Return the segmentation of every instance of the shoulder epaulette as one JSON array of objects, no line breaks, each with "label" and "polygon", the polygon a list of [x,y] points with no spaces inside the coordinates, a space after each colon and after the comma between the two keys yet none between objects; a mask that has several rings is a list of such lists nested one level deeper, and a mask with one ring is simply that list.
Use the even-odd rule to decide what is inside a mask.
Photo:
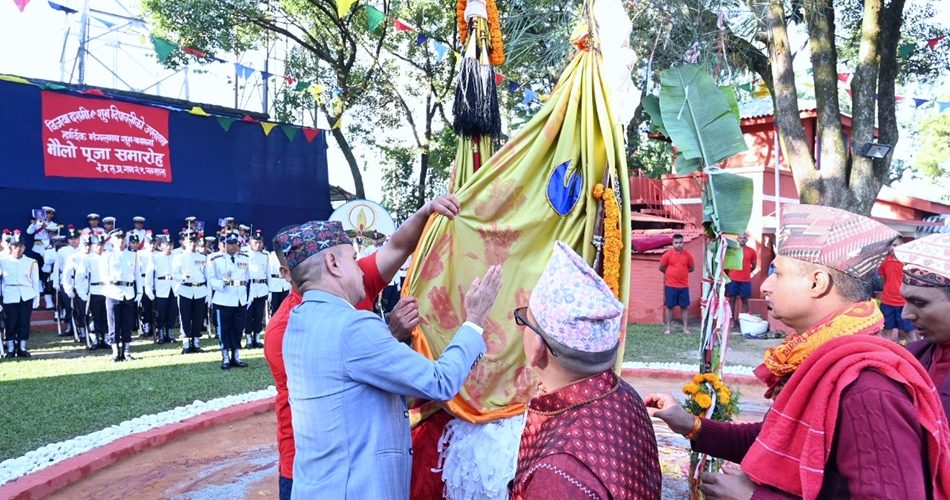
[{"label": "shoulder epaulette", "polygon": [[213,256],[209,259],[212,261],[221,257],[222,255],[220,254],[218,254]]}]

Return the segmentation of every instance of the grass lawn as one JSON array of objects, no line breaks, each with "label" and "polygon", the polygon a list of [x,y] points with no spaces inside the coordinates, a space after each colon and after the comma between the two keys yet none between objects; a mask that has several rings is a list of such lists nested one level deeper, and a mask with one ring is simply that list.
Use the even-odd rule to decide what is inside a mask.
[{"label": "grass lawn", "polygon": [[[111,350],[85,351],[70,338],[57,338],[54,332],[32,332],[30,345],[34,357],[27,360],[0,360],[0,427],[4,436],[0,440],[0,460],[15,457],[40,446],[85,434],[143,415],[156,413],[194,402],[266,388],[274,383],[261,349],[242,350],[242,359],[250,365],[243,369],[219,370],[220,354],[216,348],[200,354],[180,355],[180,344],[157,345],[145,340],[133,340],[134,361],[115,363],[111,362]],[[214,346],[212,339],[202,338],[202,346]]]},{"label": "grass lawn", "polygon": [[[692,334],[688,336],[675,330],[669,335],[665,335],[663,325],[651,325],[633,324],[628,327],[624,356],[624,361],[639,362],[673,362],[699,365],[698,349],[699,345],[698,324],[691,325]],[[780,342],[779,340],[748,340],[739,335],[731,335],[728,347],[727,364],[738,364],[754,366],[761,362],[764,349]]]}]

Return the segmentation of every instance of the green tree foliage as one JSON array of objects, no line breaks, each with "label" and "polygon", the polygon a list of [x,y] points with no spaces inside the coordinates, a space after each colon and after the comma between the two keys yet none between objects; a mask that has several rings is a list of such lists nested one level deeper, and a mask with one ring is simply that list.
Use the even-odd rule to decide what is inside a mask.
[{"label": "green tree foliage", "polygon": [[914,161],[915,166],[920,174],[932,179],[945,178],[950,178],[950,113],[942,113],[935,110],[929,113],[919,123],[917,141],[919,145]]}]

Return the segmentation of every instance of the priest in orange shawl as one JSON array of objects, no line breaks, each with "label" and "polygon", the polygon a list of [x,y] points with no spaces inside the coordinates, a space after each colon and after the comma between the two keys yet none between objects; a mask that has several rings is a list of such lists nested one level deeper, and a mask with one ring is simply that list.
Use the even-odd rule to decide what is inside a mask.
[{"label": "priest in orange shawl", "polygon": [[927,370],[938,390],[946,413],[950,414],[950,380],[947,376],[950,371],[950,233],[928,235],[896,249],[895,256],[904,264],[901,293],[907,302],[903,312],[904,319],[911,322],[920,333],[922,339],[908,344],[907,348]]},{"label": "priest in orange shawl", "polygon": [[672,430],[689,438],[693,450],[742,464],[740,474],[703,473],[701,489],[708,499],[735,498],[773,499],[786,498],[947,498],[950,493],[950,445],[945,414],[928,373],[903,347],[879,337],[884,318],[871,299],[869,278],[878,268],[897,233],[868,218],[833,208],[805,205],[784,206],[775,271],[760,287],[774,316],[796,331],[781,344],[766,351],[763,363],[754,372],[768,387],[765,395],[775,400],[762,423],[740,424],[714,421],[688,415],[670,394],[652,394],[645,399],[651,413],[665,421]]}]

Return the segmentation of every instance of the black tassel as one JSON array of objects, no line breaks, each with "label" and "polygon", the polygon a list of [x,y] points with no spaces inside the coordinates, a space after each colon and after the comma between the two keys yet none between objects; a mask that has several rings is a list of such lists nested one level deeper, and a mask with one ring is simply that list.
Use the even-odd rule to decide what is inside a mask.
[{"label": "black tassel", "polygon": [[461,64],[460,74],[453,107],[453,128],[458,135],[467,136],[488,136],[494,139],[499,139],[501,132],[501,123],[496,84],[493,68],[487,64],[481,64],[474,58],[464,58]]}]

